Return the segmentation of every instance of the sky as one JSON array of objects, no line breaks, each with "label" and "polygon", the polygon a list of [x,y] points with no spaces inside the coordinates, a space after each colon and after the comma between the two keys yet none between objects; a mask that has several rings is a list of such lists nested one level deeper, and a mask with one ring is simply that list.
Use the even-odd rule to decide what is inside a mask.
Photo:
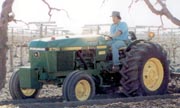
[{"label": "sky", "polygon": [[[75,29],[77,29],[81,27],[85,24],[108,24],[112,23],[110,16],[112,11],[120,11],[122,18],[122,20],[126,22],[130,26],[142,25],[153,26],[157,26],[161,25],[160,19],[159,16],[153,14],[148,8],[143,1],[141,1],[133,5],[131,9],[129,11],[128,7],[131,1],[132,0],[106,0],[106,1],[102,6],[102,0],[47,0],[50,4],[52,6],[60,9],[64,9],[68,11],[70,18],[68,18],[65,12],[61,11],[62,12],[53,11],[53,15],[51,21],[56,21],[58,26],[63,27],[67,27]],[[15,2],[13,6],[13,10],[15,14],[15,18],[21,20],[28,22],[44,21],[48,21],[49,19],[47,6],[40,0],[15,0]],[[167,0],[167,5],[169,9],[172,13],[174,15],[178,18],[180,18],[180,0]],[[166,27],[178,27],[173,24],[165,17],[163,17],[164,25]],[[15,24],[11,23],[10,25],[15,26],[22,25],[20,24]],[[4,0],[0,0],[1,5]],[[150,0],[153,2],[156,0]],[[155,7],[159,8],[158,5]]]}]

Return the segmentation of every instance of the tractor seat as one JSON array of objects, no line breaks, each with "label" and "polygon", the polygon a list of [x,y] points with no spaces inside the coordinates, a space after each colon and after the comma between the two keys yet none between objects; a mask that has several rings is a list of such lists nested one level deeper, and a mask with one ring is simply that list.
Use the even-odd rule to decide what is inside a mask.
[{"label": "tractor seat", "polygon": [[[126,50],[127,47],[123,47],[119,48],[119,51],[123,51]],[[111,51],[112,49],[110,46],[109,50]]]},{"label": "tractor seat", "polygon": [[[120,50],[118,51],[126,50],[127,47],[122,47],[118,49]],[[109,50],[112,50],[111,46],[110,48],[109,46]]]},{"label": "tractor seat", "polygon": [[126,50],[127,47],[122,47],[120,48],[118,49],[120,50]]}]

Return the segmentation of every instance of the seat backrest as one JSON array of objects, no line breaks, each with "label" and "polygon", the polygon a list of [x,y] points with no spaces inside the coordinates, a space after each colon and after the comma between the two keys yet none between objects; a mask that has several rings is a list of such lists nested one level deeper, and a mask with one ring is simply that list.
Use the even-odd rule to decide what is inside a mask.
[{"label": "seat backrest", "polygon": [[132,31],[129,31],[129,36],[130,40],[135,41],[133,40],[137,40],[136,34]]}]

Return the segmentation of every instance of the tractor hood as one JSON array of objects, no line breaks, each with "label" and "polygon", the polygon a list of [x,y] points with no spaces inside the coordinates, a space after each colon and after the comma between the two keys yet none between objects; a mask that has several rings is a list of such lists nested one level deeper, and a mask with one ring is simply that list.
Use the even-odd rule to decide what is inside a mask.
[{"label": "tractor hood", "polygon": [[53,48],[68,47],[80,47],[93,46],[102,45],[106,45],[106,41],[103,36],[89,36],[86,35],[82,36],[71,36],[67,37],[63,36],[57,37],[51,37],[39,39],[34,40],[30,42],[29,47],[32,48]]}]

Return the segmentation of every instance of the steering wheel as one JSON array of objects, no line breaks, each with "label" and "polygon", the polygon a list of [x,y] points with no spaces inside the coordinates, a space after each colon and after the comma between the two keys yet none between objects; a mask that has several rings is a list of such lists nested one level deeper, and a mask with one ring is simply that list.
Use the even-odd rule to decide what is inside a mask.
[{"label": "steering wheel", "polygon": [[110,40],[114,39],[109,35],[103,34],[103,35],[105,39],[106,40],[112,39]]}]

